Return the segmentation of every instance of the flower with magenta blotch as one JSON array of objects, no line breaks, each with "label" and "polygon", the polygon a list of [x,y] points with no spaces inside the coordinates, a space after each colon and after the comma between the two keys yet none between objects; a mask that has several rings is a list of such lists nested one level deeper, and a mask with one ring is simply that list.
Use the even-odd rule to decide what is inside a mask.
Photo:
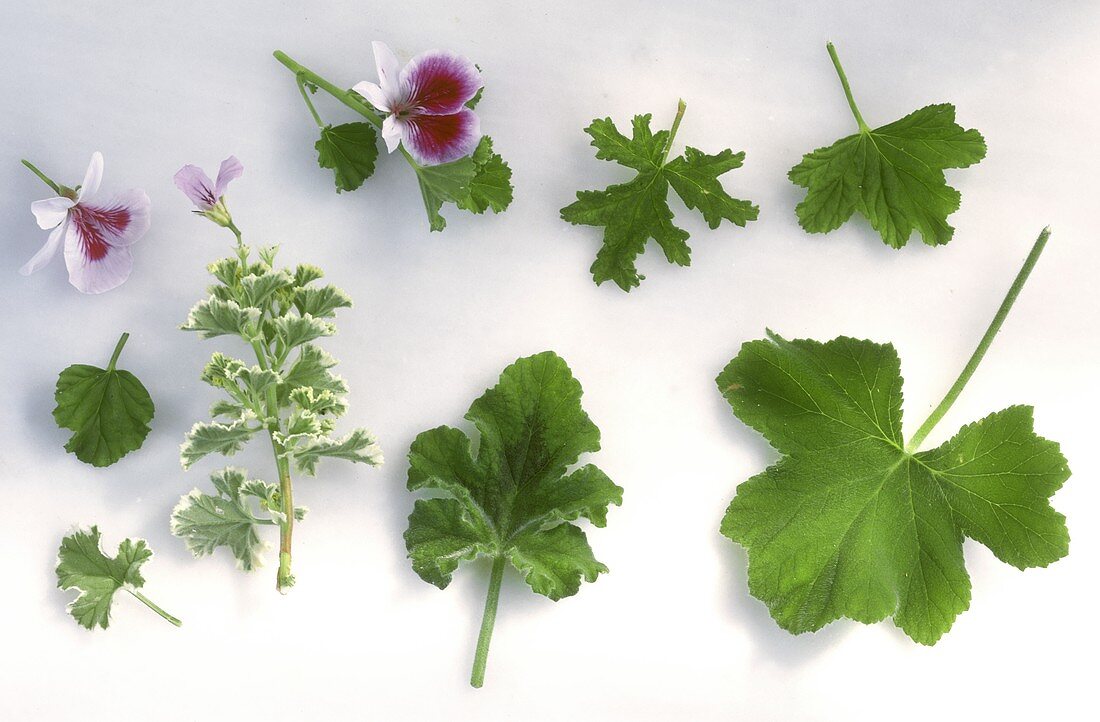
[{"label": "flower with magenta blotch", "polygon": [[215,181],[212,181],[202,169],[190,164],[183,166],[174,176],[175,184],[194,204],[199,209],[195,212],[206,217],[222,227],[232,227],[232,219],[224,200],[226,190],[230,182],[240,177],[243,173],[243,166],[235,156],[228,156],[221,164]]},{"label": "flower with magenta blotch", "polygon": [[388,46],[381,42],[373,42],[379,84],[363,81],[352,88],[386,116],[382,128],[382,135],[391,154],[401,143],[419,165],[435,165],[457,160],[472,153],[481,139],[479,117],[465,104],[473,98],[482,85],[479,71],[473,63],[458,54],[437,50],[427,51],[415,57],[399,70],[399,62]]},{"label": "flower with magenta blotch", "polygon": [[71,284],[83,293],[96,294],[116,288],[129,278],[133,264],[130,246],[142,237],[150,226],[150,200],[143,190],[132,189],[119,193],[106,202],[93,202],[92,198],[98,191],[103,175],[103,157],[100,152],[94,152],[82,183],[74,189],[56,184],[28,162],[23,163],[57,193],[56,197],[32,202],[31,209],[41,229],[53,229],[44,245],[19,271],[24,275],[29,275],[46,265],[56,254],[63,240],[65,261]]}]

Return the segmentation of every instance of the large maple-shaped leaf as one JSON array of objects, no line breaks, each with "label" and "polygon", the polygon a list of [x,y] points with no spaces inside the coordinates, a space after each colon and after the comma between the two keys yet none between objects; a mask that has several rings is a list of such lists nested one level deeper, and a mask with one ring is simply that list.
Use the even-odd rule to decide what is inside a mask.
[{"label": "large maple-shaped leaf", "polygon": [[651,131],[649,114],[634,116],[632,138],[624,137],[609,118],[594,120],[585,131],[592,137],[597,159],[613,161],[637,171],[637,176],[627,183],[612,185],[601,191],[579,191],[575,202],[561,210],[561,218],[571,223],[604,227],[604,242],[591,269],[596,284],[611,280],[626,292],[637,286],[644,277],[638,274],[634,263],[651,238],[659,244],[669,262],[682,266],[690,265],[689,233],[674,224],[667,198],[670,185],[688,208],[700,210],[711,230],[717,228],[723,219],[741,226],[757,218],[758,208],[750,202],[733,198],[723,189],[718,177],[742,165],[744,154],[727,149],[712,156],[689,146],[683,155],[668,161],[668,154],[683,107],[682,103],[673,131]]},{"label": "large maple-shaped leaf", "polygon": [[1071,474],[1057,444],[1034,434],[1031,407],[1013,406],[964,427],[950,440],[932,451],[909,451],[902,437],[902,380],[899,360],[893,346],[841,337],[825,343],[808,340],[789,341],[770,333],[770,339],[748,342],[717,378],[719,388],[739,419],[765,436],[782,456],[776,464],[740,485],[721,525],[722,533],[748,550],[750,593],[766,603],[777,624],[793,633],[813,631],[842,616],[869,624],[889,617],[916,642],[933,645],[970,603],[971,587],[961,548],[965,536],[983,543],[1000,559],[1019,568],[1047,565],[1068,553],[1068,534],[1063,516],[1050,507],[1049,498]]},{"label": "large maple-shaped leaf", "polygon": [[977,130],[961,128],[955,121],[955,106],[945,103],[924,107],[896,121],[875,129],[868,126],[857,109],[831,43],[829,48],[857,123],[858,132],[807,154],[789,173],[790,181],[808,190],[805,198],[797,205],[796,212],[801,226],[811,233],[825,233],[839,228],[857,212],[869,221],[887,245],[897,248],[903,247],[915,229],[928,245],[942,245],[951,240],[954,230],[946,218],[960,207],[960,192],[946,184],[944,169],[965,168],[982,160],[986,152],[985,140]]},{"label": "large maple-shaped leaf", "polygon": [[[490,587],[499,593],[500,579],[506,560],[517,568],[534,591],[555,600],[577,593],[582,579],[591,582],[608,569],[596,560],[583,531],[571,522],[584,517],[597,526],[605,526],[608,506],[621,504],[622,490],[592,464],[568,471],[584,453],[599,450],[599,431],[581,407],[581,387],[562,358],[550,351],[517,360],[503,371],[499,383],[474,402],[466,416],[476,427],[481,438],[475,455],[468,435],[446,425],[419,434],[410,448],[409,490],[430,489],[445,493],[447,497],[416,500],[405,536],[408,554],[419,577],[443,589],[460,563],[483,555],[494,559],[494,572]],[[497,599],[490,590],[493,615]]]}]

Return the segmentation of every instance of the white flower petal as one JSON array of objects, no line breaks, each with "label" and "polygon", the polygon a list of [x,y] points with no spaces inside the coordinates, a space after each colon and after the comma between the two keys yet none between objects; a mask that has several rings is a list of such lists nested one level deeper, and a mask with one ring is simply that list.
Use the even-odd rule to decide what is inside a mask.
[{"label": "white flower petal", "polygon": [[83,181],[77,194],[77,202],[93,196],[99,189],[103,174],[104,159],[101,152],[97,151],[93,153]]},{"label": "white flower petal", "polygon": [[402,125],[392,114],[384,119],[382,129],[382,136],[386,144],[389,153],[394,152],[400,144],[402,139]]},{"label": "white flower petal", "polygon": [[389,102],[379,85],[366,81],[361,81],[352,87],[355,92],[367,99],[370,104],[380,111],[387,113],[392,111]]},{"label": "white flower petal", "polygon": [[62,218],[62,223],[55,228],[50,234],[46,242],[34,256],[20,269],[20,273],[25,276],[33,273],[45,266],[55,256],[61,241],[67,230],[67,224]]},{"label": "white flower petal", "polygon": [[70,208],[76,204],[71,199],[60,196],[32,202],[31,209],[40,228],[46,230],[54,228],[64,221]]},{"label": "white flower petal", "polygon": [[376,69],[378,74],[380,87],[386,98],[392,101],[400,96],[399,78],[400,64],[394,53],[385,43],[378,41],[373,41],[372,46],[376,62]]}]

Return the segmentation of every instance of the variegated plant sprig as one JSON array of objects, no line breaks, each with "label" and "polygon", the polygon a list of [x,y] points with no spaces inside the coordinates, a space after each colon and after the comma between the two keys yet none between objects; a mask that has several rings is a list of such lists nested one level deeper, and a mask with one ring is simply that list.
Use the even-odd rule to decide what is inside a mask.
[{"label": "variegated plant sprig", "polygon": [[197,205],[196,213],[231,231],[236,239],[235,254],[208,266],[216,282],[208,288],[209,296],[193,307],[182,329],[196,332],[204,339],[222,336],[239,337],[254,354],[255,364],[216,351],[203,371],[201,379],[228,395],[211,406],[213,421],[195,423],[181,447],[181,464],[185,469],[211,452],[231,456],[258,434],[268,435],[274,453],[278,484],[249,478],[246,470],[228,467],[212,474],[215,495],[195,490],[183,497],[172,513],[172,529],[197,557],[211,553],[219,546],[228,547],[242,570],[250,570],[262,564],[261,526],[277,526],[280,538],[277,589],[282,593],[295,583],[291,572],[293,528],[305,515],[305,507],[295,506],[290,467],[312,477],[321,458],[331,457],[378,466],[383,457],[371,433],[360,427],[339,439],[333,436],[337,419],[347,412],[347,384],[330,370],[337,362],[317,345],[318,339],[335,334],[335,311],[351,306],[351,297],[333,285],[316,285],[324,273],[315,266],[300,264],[292,272],[275,266],[276,247],[259,248],[256,261],[229,213],[225,195],[226,186],[244,170],[232,155],[224,161],[213,183],[201,169],[188,164],[175,175],[176,185]]},{"label": "variegated plant sprig", "polygon": [[[332,170],[337,192],[357,190],[374,172],[377,160],[379,134],[391,154],[398,150],[415,172],[432,232],[444,230],[447,222],[440,213],[444,202],[475,214],[504,212],[512,201],[511,168],[494,150],[492,138],[481,133],[480,119],[475,110],[483,91],[480,68],[468,59],[451,51],[429,50],[416,55],[403,66],[386,43],[373,42],[378,82],[361,81],[348,90],[337,86],[278,50],[273,56],[295,75],[298,88],[321,135],[315,146],[320,167]],[[320,89],[363,117],[363,121],[333,125],[325,123],[310,97]]]}]

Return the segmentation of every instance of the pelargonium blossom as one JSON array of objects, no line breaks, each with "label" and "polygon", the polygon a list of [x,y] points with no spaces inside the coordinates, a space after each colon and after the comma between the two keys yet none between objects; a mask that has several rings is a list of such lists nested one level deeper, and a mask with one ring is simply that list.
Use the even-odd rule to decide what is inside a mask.
[{"label": "pelargonium blossom", "polygon": [[232,226],[232,220],[224,201],[224,196],[229,183],[243,175],[243,166],[237,158],[231,155],[222,161],[215,182],[211,180],[201,168],[190,164],[183,166],[174,176],[175,185],[199,208],[196,212],[224,227]]},{"label": "pelargonium blossom", "polygon": [[98,192],[102,179],[104,163],[102,153],[94,152],[83,181],[75,190],[56,184],[26,161],[23,163],[59,194],[55,197],[33,202],[30,206],[40,228],[52,231],[44,245],[19,271],[25,276],[40,269],[50,261],[64,241],[64,256],[70,283],[83,293],[98,294],[117,287],[127,280],[132,270],[133,262],[130,246],[142,237],[150,225],[150,200],[144,191],[136,189],[126,190],[101,203],[93,202],[92,197]]},{"label": "pelargonium blossom", "polygon": [[482,85],[479,71],[473,63],[460,55],[440,50],[430,50],[416,56],[402,68],[393,52],[385,43],[375,41],[373,45],[379,83],[364,81],[353,86],[353,90],[367,99],[375,108],[386,114],[382,128],[382,135],[390,153],[402,144],[418,164],[435,165],[457,160],[472,153],[481,138],[479,117],[465,104],[474,97]]}]

